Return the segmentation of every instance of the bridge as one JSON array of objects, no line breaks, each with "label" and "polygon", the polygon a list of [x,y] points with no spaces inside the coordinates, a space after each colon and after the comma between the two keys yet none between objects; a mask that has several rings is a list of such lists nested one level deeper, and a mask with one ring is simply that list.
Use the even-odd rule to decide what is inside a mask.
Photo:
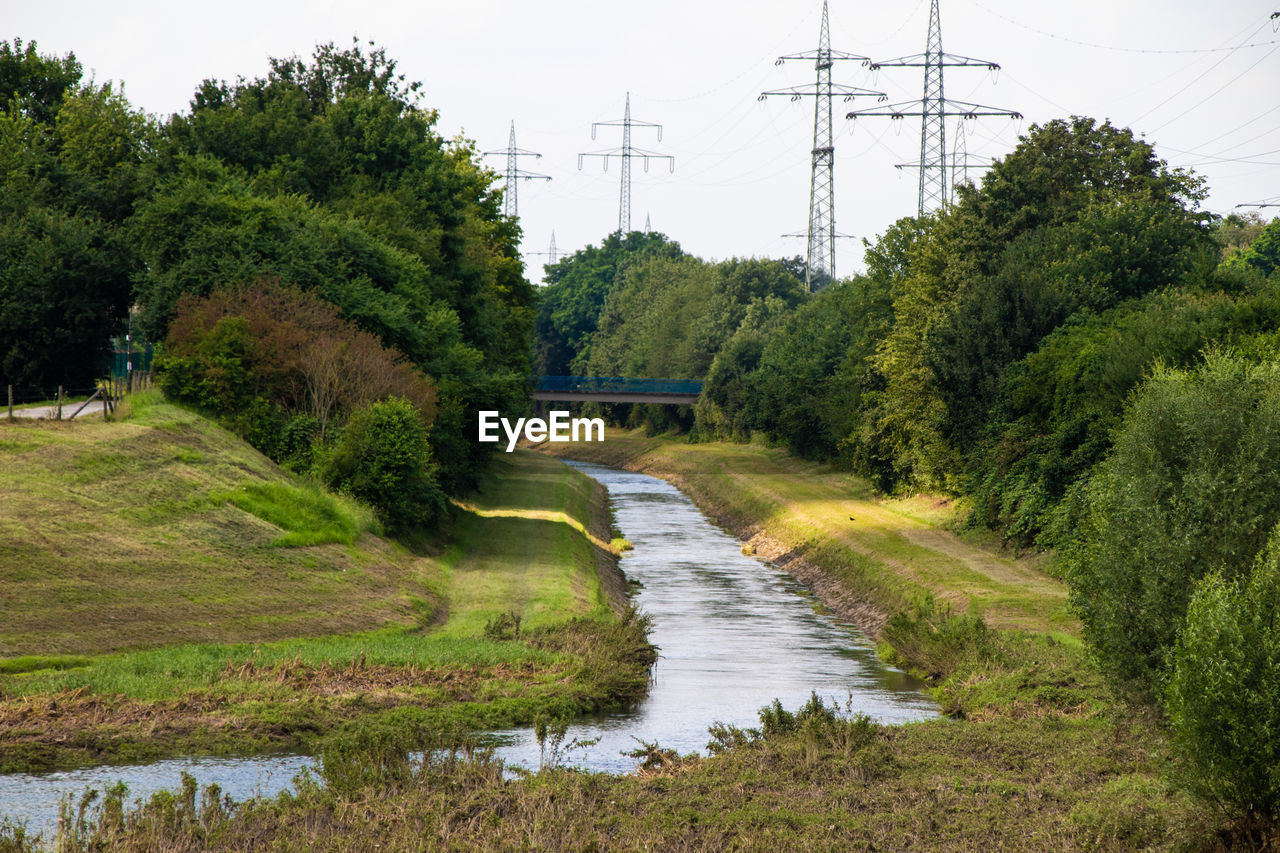
[{"label": "bridge", "polygon": [[656,379],[611,377],[552,376],[539,376],[531,397],[537,401],[631,403],[693,405],[701,392],[703,383],[697,380]]}]

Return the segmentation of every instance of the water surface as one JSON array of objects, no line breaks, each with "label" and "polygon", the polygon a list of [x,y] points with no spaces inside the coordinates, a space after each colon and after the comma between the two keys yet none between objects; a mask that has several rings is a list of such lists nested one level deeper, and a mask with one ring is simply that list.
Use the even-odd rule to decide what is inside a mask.
[{"label": "water surface", "polygon": [[[803,586],[758,558],[743,556],[737,539],[713,525],[678,489],[655,477],[588,464],[569,463],[605,484],[612,500],[618,526],[635,548],[621,562],[627,577],[640,583],[635,603],[653,619],[651,639],[661,649],[649,695],[631,709],[572,725],[565,741],[597,740],[593,746],[569,751],[564,764],[617,773],[633,770],[637,760],[622,755],[644,741],[684,753],[705,752],[710,724],[719,722],[746,727],[758,724],[758,710],[776,698],[792,711],[808,699],[812,692],[885,723],[902,723],[937,716],[937,708],[914,679],[881,663],[871,641],[851,626],[823,613]],[[50,832],[56,825],[58,801],[64,796],[125,781],[133,798],[146,798],[158,790],[180,788],[182,771],[193,773],[202,785],[216,783],[233,799],[273,795],[290,787],[293,776],[315,764],[309,756],[280,755],[239,758],[173,759],[140,766],[107,766],[38,775],[0,775],[0,815],[27,822],[29,830]],[[538,769],[540,750],[531,730],[500,733],[499,755],[510,765]]]}]

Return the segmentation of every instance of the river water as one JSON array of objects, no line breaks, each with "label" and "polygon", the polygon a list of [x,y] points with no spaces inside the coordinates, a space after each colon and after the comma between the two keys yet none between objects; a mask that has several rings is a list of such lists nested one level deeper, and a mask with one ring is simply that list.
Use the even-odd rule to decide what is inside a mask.
[{"label": "river water", "polygon": [[[682,753],[705,752],[710,724],[717,722],[746,727],[758,724],[758,710],[776,698],[793,711],[812,693],[885,723],[903,723],[937,716],[937,707],[913,678],[886,666],[876,657],[872,643],[852,626],[823,613],[803,586],[761,560],[742,555],[737,539],[711,524],[687,497],[666,482],[649,476],[581,463],[570,463],[607,486],[619,528],[635,547],[621,562],[627,577],[640,584],[635,603],[653,618],[651,638],[660,650],[649,695],[631,709],[572,725],[564,741],[595,741],[594,745],[567,750],[561,763],[618,774],[633,769],[637,760],[622,755],[645,741]],[[221,759],[175,759],[142,766],[107,766],[40,775],[0,775],[0,816],[27,822],[29,831],[52,831],[60,797],[124,780],[132,797],[146,798],[159,789],[180,787],[181,772],[191,772],[202,784],[217,783],[235,800],[257,795],[269,796],[288,788],[294,775],[312,764],[310,757],[292,755]],[[499,733],[498,755],[509,765],[538,769],[540,748],[531,731]]]}]

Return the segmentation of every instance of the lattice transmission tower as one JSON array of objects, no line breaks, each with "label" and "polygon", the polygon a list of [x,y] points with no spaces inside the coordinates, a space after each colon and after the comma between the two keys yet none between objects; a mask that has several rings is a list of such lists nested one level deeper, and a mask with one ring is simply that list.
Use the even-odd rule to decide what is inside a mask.
[{"label": "lattice transmission tower", "polygon": [[504,214],[508,217],[514,219],[518,218],[518,181],[523,180],[551,180],[550,176],[521,170],[518,166],[518,158],[522,156],[541,158],[542,154],[517,148],[514,121],[511,122],[508,147],[504,150],[484,152],[484,156],[506,155],[504,203]]},{"label": "lattice transmission tower", "polygon": [[761,92],[759,100],[775,95],[788,95],[794,102],[806,97],[814,97],[814,128],[811,155],[811,180],[806,259],[806,287],[812,292],[835,278],[835,269],[834,152],[831,106],[833,96],[839,94],[846,102],[861,96],[873,96],[882,101],[887,99],[885,93],[831,82],[832,67],[836,61],[855,60],[864,63],[869,61],[868,57],[832,49],[830,43],[827,0],[823,1],[818,49],[811,51],[780,56],[774,65],[781,65],[790,60],[807,60],[815,62],[816,76],[813,86],[799,86]]},{"label": "lattice transmission tower", "polygon": [[525,253],[530,256],[547,257],[547,265],[555,265],[558,261],[558,254],[556,244],[555,232],[553,228],[551,234],[549,248],[546,252],[538,251]]},{"label": "lattice transmission tower", "polygon": [[1023,118],[1019,112],[955,100],[946,99],[944,91],[944,67],[983,67],[993,72],[1001,67],[996,63],[943,52],[938,0],[931,0],[930,19],[926,52],[867,64],[873,70],[889,67],[922,67],[924,71],[924,86],[922,99],[849,112],[848,119],[871,116],[888,117],[897,121],[909,116],[922,118],[921,149],[918,164],[903,164],[920,170],[918,202],[919,216],[945,206],[948,201],[951,184],[947,180],[947,152],[945,134],[945,119],[954,115],[970,120],[982,116],[998,116],[1016,119]]},{"label": "lattice transmission tower", "polygon": [[[954,199],[956,187],[970,183],[969,170],[971,165],[976,169],[986,169],[992,164],[991,158],[983,156],[970,156],[967,152],[966,134],[964,126],[964,118],[957,120],[954,143],[952,147],[951,162],[951,179],[949,191]],[[901,164],[898,168],[905,168]]]},{"label": "lattice transmission tower", "polygon": [[674,172],[674,157],[635,147],[631,142],[632,127],[656,128],[658,142],[662,140],[662,125],[631,118],[629,91],[626,97],[624,119],[592,123],[591,136],[594,141],[598,127],[623,127],[623,138],[621,147],[600,151],[579,153],[578,166],[581,171],[585,157],[603,157],[603,168],[607,172],[610,157],[619,156],[622,161],[622,169],[619,208],[618,231],[623,237],[631,231],[631,158],[642,157],[644,170],[647,174],[650,159],[668,160],[670,171]]}]

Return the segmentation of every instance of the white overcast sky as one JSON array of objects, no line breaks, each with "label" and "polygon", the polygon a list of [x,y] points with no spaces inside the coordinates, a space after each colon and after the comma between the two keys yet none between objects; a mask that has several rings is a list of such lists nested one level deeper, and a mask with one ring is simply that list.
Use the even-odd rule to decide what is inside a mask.
[{"label": "white overcast sky", "polygon": [[[553,228],[561,254],[600,240],[617,227],[619,163],[588,159],[579,171],[577,153],[619,145],[620,129],[604,128],[592,141],[590,123],[621,118],[628,90],[634,118],[664,125],[662,142],[650,131],[636,128],[632,144],[676,157],[674,174],[662,163],[634,169],[632,226],[641,229],[646,219],[695,254],[707,257],[803,255],[804,241],[780,236],[806,229],[814,106],[777,97],[758,103],[759,91],[813,82],[812,63],[773,64],[777,56],[816,48],[822,0],[656,0],[641,4],[555,0],[432,0],[352,3],[224,0],[218,3],[0,0],[1,35],[37,41],[43,53],[74,53],[98,81],[121,80],[132,103],[152,114],[184,111],[199,80],[265,75],[268,56],[309,55],[316,43],[373,40],[385,47],[410,79],[423,81],[426,105],[440,110],[439,132],[473,138],[482,150],[506,148],[510,121],[515,120],[518,146],[544,155],[522,160],[521,167],[553,176],[551,182],[522,182],[519,189],[525,252],[546,251]],[[1145,136],[1172,165],[1194,167],[1210,184],[1209,210],[1225,214],[1241,203],[1280,200],[1280,31],[1280,0],[1076,0],[1070,3],[1028,3],[1023,0],[941,0],[944,50],[1001,64],[998,77],[977,69],[947,69],[947,96],[1022,112],[1022,122],[995,118],[968,123],[967,148],[970,157],[1005,155],[1031,123],[1077,114],[1110,119]],[[919,161],[919,120],[843,119],[852,105],[836,102],[836,226],[841,233],[871,238],[917,206],[917,173],[893,165]],[[884,60],[925,50],[928,0],[831,1],[832,47]],[[874,75],[854,62],[837,63],[835,81],[886,91],[894,102],[921,96],[921,69],[885,69]],[[860,240],[839,240],[838,274],[862,268]],[[542,259],[529,257],[530,277],[538,281]],[[957,118],[947,124],[948,146],[955,139]],[[489,161],[502,172],[504,158]]]}]

